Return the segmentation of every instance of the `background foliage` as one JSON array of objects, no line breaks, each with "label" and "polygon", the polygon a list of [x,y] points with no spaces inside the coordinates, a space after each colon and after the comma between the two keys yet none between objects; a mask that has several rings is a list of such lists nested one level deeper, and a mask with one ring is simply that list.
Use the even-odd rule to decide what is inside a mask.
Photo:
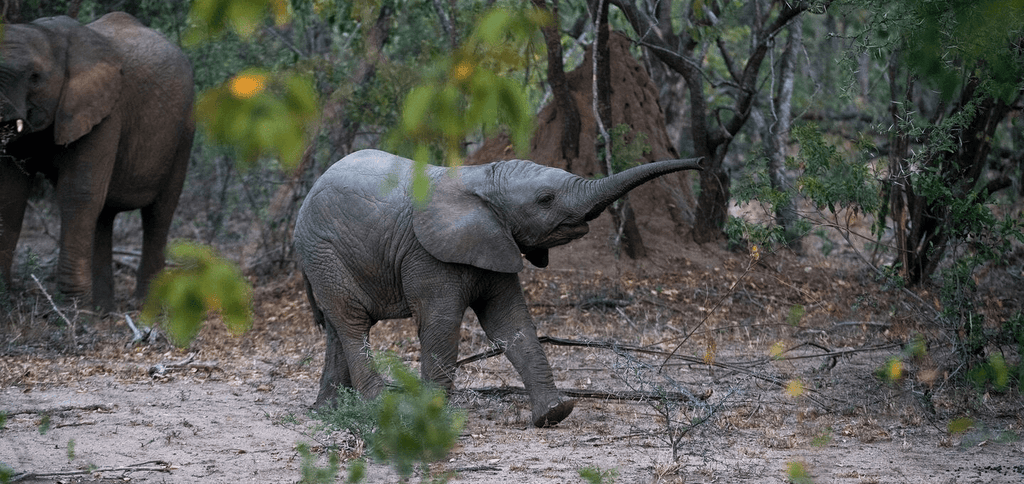
[{"label": "background foliage", "polygon": [[[1021,176],[1024,171],[1024,0],[773,1],[678,1],[614,0],[604,21],[634,40],[634,54],[642,58],[661,89],[659,99],[680,153],[712,155],[720,166],[701,177],[701,208],[696,211],[697,239],[716,243],[723,236],[741,250],[818,250],[829,256],[837,238],[851,246],[884,288],[911,292],[933,287],[939,295],[929,319],[954,346],[971,380],[1003,387],[1020,373],[1020,318],[987,321],[979,308],[976,278],[981,267],[1011,268],[1021,265]],[[566,1],[530,1],[552,17],[513,1],[456,0],[451,2],[232,0],[27,0],[4,2],[9,21],[69,13],[86,23],[111,10],[126,10],[183,45],[194,66],[199,100],[196,112],[201,124],[182,204],[198,209],[178,215],[174,230],[202,243],[216,242],[252,279],[293,267],[288,236],[294,212],[312,182],[333,161],[360,147],[386,147],[424,162],[455,164],[484,137],[505,129],[518,148],[525,146],[538,108],[553,95],[544,71],[545,51],[538,27],[554,25],[568,71],[596,36],[590,3]],[[211,251],[188,245],[176,248],[185,261],[161,293],[169,315],[189,334],[208,309],[219,306],[226,319],[241,324],[246,291],[241,284],[205,296],[207,277],[226,281],[230,272]],[[756,206],[764,216],[739,216],[732,206]],[[797,207],[794,219],[781,218],[784,206]]]}]

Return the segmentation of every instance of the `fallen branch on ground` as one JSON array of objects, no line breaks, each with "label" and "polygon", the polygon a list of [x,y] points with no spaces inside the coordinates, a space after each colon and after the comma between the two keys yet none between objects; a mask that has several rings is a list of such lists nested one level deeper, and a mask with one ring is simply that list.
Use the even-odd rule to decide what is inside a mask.
[{"label": "fallen branch on ground", "polygon": [[81,475],[91,475],[96,473],[111,472],[165,472],[170,473],[172,469],[171,464],[164,461],[154,460],[126,466],[87,469],[74,471],[63,471],[36,473],[27,472],[13,476],[9,482],[16,482],[28,479],[41,479],[66,476]]},{"label": "fallen branch on ground", "polygon": [[89,405],[68,405],[52,408],[47,408],[43,409],[37,408],[9,410],[3,411],[9,416],[24,414],[49,415],[72,411],[91,411],[114,412],[114,405],[110,404],[91,404]]},{"label": "fallen branch on ground", "polygon": [[[892,344],[872,347],[834,351],[813,355],[801,355],[775,358],[767,357],[750,362],[738,363],[728,363],[717,361],[706,362],[701,358],[678,354],[675,349],[671,352],[633,345],[622,344],[611,341],[576,340],[547,336],[543,336],[538,338],[541,343],[559,346],[586,347],[590,348],[609,349],[616,352],[625,351],[663,357],[665,358],[663,365],[671,360],[679,360],[687,364],[716,367],[748,375],[752,377],[772,384],[781,388],[786,388],[789,382],[775,377],[759,374],[749,369],[749,367],[763,365],[773,361],[824,357],[825,358],[836,358],[862,352],[886,350],[900,345]],[[491,349],[465,358],[456,362],[456,367],[502,354],[504,350],[500,347]],[[804,388],[804,395],[824,409],[831,408],[818,398],[824,396],[819,390],[812,388]]]},{"label": "fallen branch on ground", "polygon": [[195,358],[195,353],[190,353],[186,358],[177,362],[168,364],[156,364],[148,369],[148,374],[154,378],[166,378],[168,372],[192,369],[204,370],[211,373],[215,370],[224,371],[215,363],[193,362]]},{"label": "fallen branch on ground", "polygon": [[[603,400],[628,401],[640,402],[649,401],[679,401],[688,402],[695,398],[702,401],[709,399],[714,392],[708,388],[703,394],[691,396],[680,392],[650,392],[625,390],[612,392],[596,390],[558,389],[563,394],[572,398],[581,398]],[[489,396],[529,395],[524,387],[510,386],[502,386],[500,387],[490,387],[470,388],[463,391]]]}]

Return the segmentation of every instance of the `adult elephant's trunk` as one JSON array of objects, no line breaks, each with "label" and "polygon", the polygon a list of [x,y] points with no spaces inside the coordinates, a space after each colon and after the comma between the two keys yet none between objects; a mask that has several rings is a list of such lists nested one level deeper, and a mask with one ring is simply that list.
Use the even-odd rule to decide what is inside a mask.
[{"label": "adult elephant's trunk", "polygon": [[661,161],[640,165],[602,179],[594,180],[587,180],[580,194],[579,205],[581,209],[586,210],[585,221],[589,221],[598,217],[608,206],[634,188],[657,177],[678,171],[687,170],[702,170],[700,163],[700,158]]}]

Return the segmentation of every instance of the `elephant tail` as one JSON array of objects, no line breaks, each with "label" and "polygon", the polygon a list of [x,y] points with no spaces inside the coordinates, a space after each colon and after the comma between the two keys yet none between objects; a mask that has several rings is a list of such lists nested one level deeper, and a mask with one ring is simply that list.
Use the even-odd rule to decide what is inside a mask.
[{"label": "elephant tail", "polygon": [[316,324],[321,330],[325,330],[327,328],[326,324],[326,320],[323,312],[320,308],[315,297],[310,283],[304,271],[303,272],[303,277],[307,298],[312,310]]}]

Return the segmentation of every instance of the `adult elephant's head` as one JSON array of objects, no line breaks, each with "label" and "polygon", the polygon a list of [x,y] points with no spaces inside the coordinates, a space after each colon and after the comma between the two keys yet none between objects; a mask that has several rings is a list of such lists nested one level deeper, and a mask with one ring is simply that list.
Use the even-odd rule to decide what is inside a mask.
[{"label": "adult elephant's head", "polygon": [[0,126],[7,142],[21,135],[53,128],[53,142],[58,145],[67,145],[85,135],[97,124],[111,114],[121,91],[121,55],[111,43],[99,34],[68,17],[55,17],[36,20],[29,24],[6,25],[0,47]]},{"label": "adult elephant's head", "polygon": [[682,159],[644,164],[601,179],[586,179],[562,170],[522,160],[503,161],[479,166],[469,166],[434,176],[432,197],[424,206],[415,210],[413,223],[416,237],[431,255],[445,262],[466,264],[498,272],[514,273],[523,269],[520,253],[538,267],[548,266],[548,248],[565,244],[586,234],[589,229],[587,222],[597,218],[605,208],[634,188],[659,176],[682,170],[701,170],[700,159]]}]

